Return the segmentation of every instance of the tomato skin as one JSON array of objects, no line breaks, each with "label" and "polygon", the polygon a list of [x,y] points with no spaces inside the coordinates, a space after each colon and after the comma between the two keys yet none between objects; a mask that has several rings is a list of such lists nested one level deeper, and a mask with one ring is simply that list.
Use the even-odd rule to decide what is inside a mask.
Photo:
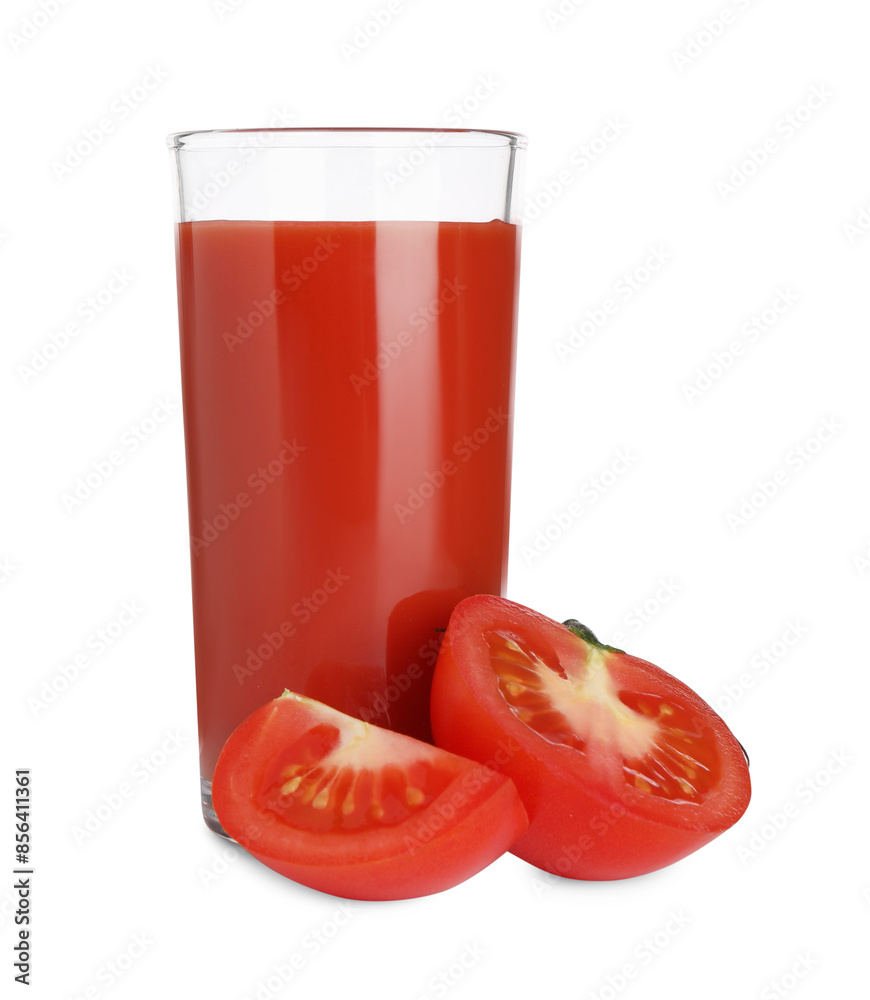
[{"label": "tomato skin", "polygon": [[513,845],[510,852],[548,872],[577,879],[609,880],[633,877],[665,867],[708,843],[738,820],[748,804],[750,789],[744,754],[723,721],[690,689],[653,664],[625,654],[619,656],[618,671],[627,680],[635,671],[683,699],[685,704],[714,725],[725,765],[722,800],[715,811],[708,808],[681,816],[678,809],[662,809],[654,816],[633,788],[620,791],[582,778],[575,767],[571,748],[550,744],[511,713],[487,675],[492,673],[480,638],[481,628],[512,620],[516,608],[535,619],[533,626],[561,629],[559,624],[503,599],[480,596],[463,601],[454,611],[436,666],[431,697],[431,716],[436,745],[475,760],[492,762],[515,783],[529,816],[529,828]]},{"label": "tomato skin", "polygon": [[502,775],[408,737],[369,727],[399,755],[421,753],[448,769],[453,778],[442,793],[417,816],[393,827],[319,832],[295,828],[262,805],[262,790],[277,750],[306,734],[317,723],[347,720],[341,713],[299,695],[272,700],[242,722],[221,751],[213,782],[213,803],[224,830],[260,862],[292,880],[320,891],[352,899],[389,900],[412,898],[442,891],[471,877],[505,852],[529,823],[513,783]]},{"label": "tomato skin", "polygon": [[379,859],[352,859],[327,865],[307,865],[259,853],[250,847],[246,848],[258,861],[296,882],[344,898],[364,900],[393,900],[414,898],[444,891],[472,877],[507,851],[527,822],[521,801],[511,783],[505,781],[474,813],[463,820],[445,837],[434,839],[414,850]]}]

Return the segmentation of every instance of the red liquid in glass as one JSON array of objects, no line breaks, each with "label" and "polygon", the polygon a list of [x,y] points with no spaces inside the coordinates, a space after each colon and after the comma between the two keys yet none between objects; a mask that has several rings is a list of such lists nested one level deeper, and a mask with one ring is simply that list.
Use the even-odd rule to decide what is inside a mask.
[{"label": "red liquid in glass", "polygon": [[224,740],[244,717],[288,687],[380,725],[429,739],[428,690],[440,638],[454,604],[469,594],[502,592],[507,556],[511,413],[518,229],[505,223],[205,221],[178,225],[182,368],[191,539],[194,627],[202,773],[209,779]]}]

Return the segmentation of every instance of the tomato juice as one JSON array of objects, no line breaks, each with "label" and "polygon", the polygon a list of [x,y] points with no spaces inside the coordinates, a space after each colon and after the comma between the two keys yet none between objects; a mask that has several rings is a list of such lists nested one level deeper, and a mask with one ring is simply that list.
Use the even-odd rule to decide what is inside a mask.
[{"label": "tomato juice", "polygon": [[429,740],[428,694],[441,636],[453,606],[469,594],[501,594],[506,573],[518,227],[504,222],[349,221],[345,222],[231,221],[180,222],[177,232],[183,394],[187,463],[198,708],[203,779],[210,780],[221,747],[239,721],[287,688],[379,725]]}]

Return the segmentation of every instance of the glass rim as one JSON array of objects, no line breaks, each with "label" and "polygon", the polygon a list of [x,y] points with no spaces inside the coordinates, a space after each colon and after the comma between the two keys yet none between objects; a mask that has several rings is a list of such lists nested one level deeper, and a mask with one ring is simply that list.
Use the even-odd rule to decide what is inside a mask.
[{"label": "glass rim", "polygon": [[[185,152],[251,148],[250,136],[268,135],[277,137],[261,144],[269,148],[415,148],[420,144],[409,141],[395,141],[397,137],[426,136],[442,136],[438,144],[443,148],[497,148],[526,149],[528,140],[524,134],[512,131],[480,129],[460,129],[433,127],[265,127],[259,128],[196,130],[176,132],[167,136],[166,141],[170,149]],[[347,141],[325,141],[328,136]],[[275,141],[279,137],[285,141]]]}]

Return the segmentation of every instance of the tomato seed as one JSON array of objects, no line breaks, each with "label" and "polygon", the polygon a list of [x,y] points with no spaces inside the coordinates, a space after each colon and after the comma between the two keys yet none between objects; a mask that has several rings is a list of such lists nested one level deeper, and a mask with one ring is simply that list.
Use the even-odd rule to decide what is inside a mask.
[{"label": "tomato seed", "polygon": [[421,805],[425,799],[425,795],[420,789],[412,787],[407,787],[405,793],[405,799],[408,806],[413,807]]}]

